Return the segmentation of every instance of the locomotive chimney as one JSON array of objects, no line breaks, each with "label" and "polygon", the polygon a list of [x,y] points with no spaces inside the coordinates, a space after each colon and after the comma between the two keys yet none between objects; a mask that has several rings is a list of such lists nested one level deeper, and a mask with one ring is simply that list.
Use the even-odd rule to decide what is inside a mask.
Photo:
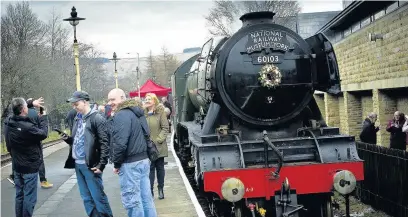
[{"label": "locomotive chimney", "polygon": [[242,27],[248,26],[256,24],[265,23],[274,23],[273,18],[275,14],[275,13],[268,11],[261,11],[259,12],[255,12],[247,13],[241,16],[240,19],[242,22]]}]

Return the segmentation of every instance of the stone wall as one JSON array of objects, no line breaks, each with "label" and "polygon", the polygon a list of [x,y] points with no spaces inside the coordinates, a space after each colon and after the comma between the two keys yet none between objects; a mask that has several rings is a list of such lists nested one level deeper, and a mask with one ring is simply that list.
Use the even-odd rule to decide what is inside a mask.
[{"label": "stone wall", "polygon": [[[318,101],[319,108],[324,104],[324,116],[328,125],[339,127],[341,133],[353,135],[358,142],[363,121],[370,112],[374,112],[378,114],[378,119],[375,125],[380,126],[380,130],[377,134],[377,144],[389,147],[389,141],[390,135],[386,130],[387,122],[393,118],[394,112],[398,110],[408,114],[408,4],[386,15],[365,27],[343,39],[334,46],[340,72],[342,94],[337,96],[325,93],[323,96],[324,103],[321,102],[321,97]],[[380,33],[384,35],[384,40],[368,41],[368,33]]]},{"label": "stone wall", "polygon": [[[380,89],[384,88],[401,87],[405,86],[408,73],[408,6],[404,6],[389,14],[388,14],[347,37],[334,45],[335,52],[338,62],[340,72],[342,91],[351,91],[376,88]],[[384,38],[383,40],[372,41],[368,40],[368,33],[383,34]],[[400,82],[386,82],[390,79],[395,79]],[[393,85],[390,87],[380,87],[385,86]]]}]

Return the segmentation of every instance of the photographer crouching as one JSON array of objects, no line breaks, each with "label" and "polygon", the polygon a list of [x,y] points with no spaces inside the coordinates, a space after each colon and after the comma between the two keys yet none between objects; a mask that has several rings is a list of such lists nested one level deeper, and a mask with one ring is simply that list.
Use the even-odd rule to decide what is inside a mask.
[{"label": "photographer crouching", "polygon": [[42,161],[42,154],[41,141],[47,138],[48,134],[48,128],[45,109],[39,116],[39,123],[38,125],[32,122],[28,116],[28,109],[27,102],[22,98],[14,98],[11,103],[12,116],[7,118],[4,124],[6,146],[12,157],[14,180],[16,189],[15,208],[16,217],[32,217],[37,200],[37,189],[39,169]]}]

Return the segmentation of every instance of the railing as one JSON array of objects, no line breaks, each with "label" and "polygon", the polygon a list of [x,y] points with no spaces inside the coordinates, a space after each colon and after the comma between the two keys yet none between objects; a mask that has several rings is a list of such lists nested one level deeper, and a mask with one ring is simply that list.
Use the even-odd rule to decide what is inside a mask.
[{"label": "railing", "polygon": [[408,152],[365,143],[357,142],[357,146],[359,157],[364,160],[364,169],[365,176],[364,181],[358,183],[355,196],[363,202],[372,206],[373,208],[381,210],[386,213],[395,217],[408,217]]}]

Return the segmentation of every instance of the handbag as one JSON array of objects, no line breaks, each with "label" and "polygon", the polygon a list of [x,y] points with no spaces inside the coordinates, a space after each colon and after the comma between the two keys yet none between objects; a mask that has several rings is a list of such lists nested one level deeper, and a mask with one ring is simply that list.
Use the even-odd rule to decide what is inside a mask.
[{"label": "handbag", "polygon": [[147,149],[147,153],[150,160],[152,162],[158,159],[159,157],[159,152],[156,145],[150,138],[146,132],[143,126],[142,125],[142,129],[146,137]]}]

